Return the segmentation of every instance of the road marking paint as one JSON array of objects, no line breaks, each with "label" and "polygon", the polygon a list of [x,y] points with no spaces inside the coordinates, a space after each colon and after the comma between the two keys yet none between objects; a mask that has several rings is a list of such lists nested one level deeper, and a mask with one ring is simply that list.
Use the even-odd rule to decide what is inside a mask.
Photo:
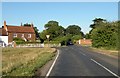
[{"label": "road marking paint", "polygon": [[82,53],[85,57],[87,55],[83,53]]},{"label": "road marking paint", "polygon": [[47,73],[45,78],[49,78],[48,77],[50,74],[56,62],[57,58],[58,58],[60,53],[59,54],[59,50],[56,51],[58,52],[56,57],[54,61],[49,70]]},{"label": "road marking paint", "polygon": [[113,75],[119,78],[120,78],[120,76],[118,76],[118,75],[114,73],[110,70],[104,66],[93,59],[91,59],[92,61],[106,70]]},{"label": "road marking paint", "polygon": [[85,56],[87,55],[81,52],[78,53],[80,53]]}]

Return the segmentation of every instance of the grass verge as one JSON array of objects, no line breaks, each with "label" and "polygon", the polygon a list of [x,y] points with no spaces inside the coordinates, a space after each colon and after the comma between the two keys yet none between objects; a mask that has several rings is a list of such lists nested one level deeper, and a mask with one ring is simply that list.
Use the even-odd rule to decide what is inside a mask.
[{"label": "grass verge", "polygon": [[49,60],[50,61],[55,54],[54,51],[55,53],[55,49],[53,48],[3,48],[3,52],[2,50],[3,53],[2,58],[3,56],[2,61],[3,66],[2,68],[2,72],[4,76],[34,76],[35,71],[39,68],[46,64]]},{"label": "grass verge", "polygon": [[107,50],[103,48],[98,48],[90,47],[91,50],[95,52],[97,52],[108,55],[118,57],[118,51],[116,50],[108,50],[107,48]]}]

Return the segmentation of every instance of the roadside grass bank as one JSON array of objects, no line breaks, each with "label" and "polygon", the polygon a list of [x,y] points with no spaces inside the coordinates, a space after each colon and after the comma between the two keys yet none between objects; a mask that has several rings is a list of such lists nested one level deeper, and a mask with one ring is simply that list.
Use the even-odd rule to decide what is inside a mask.
[{"label": "roadside grass bank", "polygon": [[54,48],[3,48],[2,53],[2,72],[3,76],[34,76],[35,73],[38,68],[40,68],[45,65],[48,61],[52,60],[52,59],[55,55],[55,53],[56,49]]},{"label": "roadside grass bank", "polygon": [[110,55],[108,56],[118,57],[118,50],[114,49],[110,49],[100,48],[95,48],[90,45],[82,45],[80,46],[84,46],[88,47],[88,49],[94,52],[97,52],[103,54]]},{"label": "roadside grass bank", "polygon": [[102,48],[99,48],[89,47],[91,50],[97,52],[108,55],[118,57],[118,51],[116,50],[110,50]]}]

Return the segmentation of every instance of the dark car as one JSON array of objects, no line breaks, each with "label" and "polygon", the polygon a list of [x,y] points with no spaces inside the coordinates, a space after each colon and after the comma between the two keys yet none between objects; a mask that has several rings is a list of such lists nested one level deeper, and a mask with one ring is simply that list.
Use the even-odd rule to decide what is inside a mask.
[{"label": "dark car", "polygon": [[67,46],[71,45],[75,45],[71,42],[73,41],[68,41],[67,44]]}]

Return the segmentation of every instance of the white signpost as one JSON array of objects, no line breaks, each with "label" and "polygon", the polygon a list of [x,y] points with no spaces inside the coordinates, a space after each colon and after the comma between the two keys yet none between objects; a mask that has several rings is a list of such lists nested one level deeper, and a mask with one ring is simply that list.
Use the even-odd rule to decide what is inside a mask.
[{"label": "white signpost", "polygon": [[49,46],[49,39],[50,35],[46,35],[46,37],[48,40],[48,48]]}]

